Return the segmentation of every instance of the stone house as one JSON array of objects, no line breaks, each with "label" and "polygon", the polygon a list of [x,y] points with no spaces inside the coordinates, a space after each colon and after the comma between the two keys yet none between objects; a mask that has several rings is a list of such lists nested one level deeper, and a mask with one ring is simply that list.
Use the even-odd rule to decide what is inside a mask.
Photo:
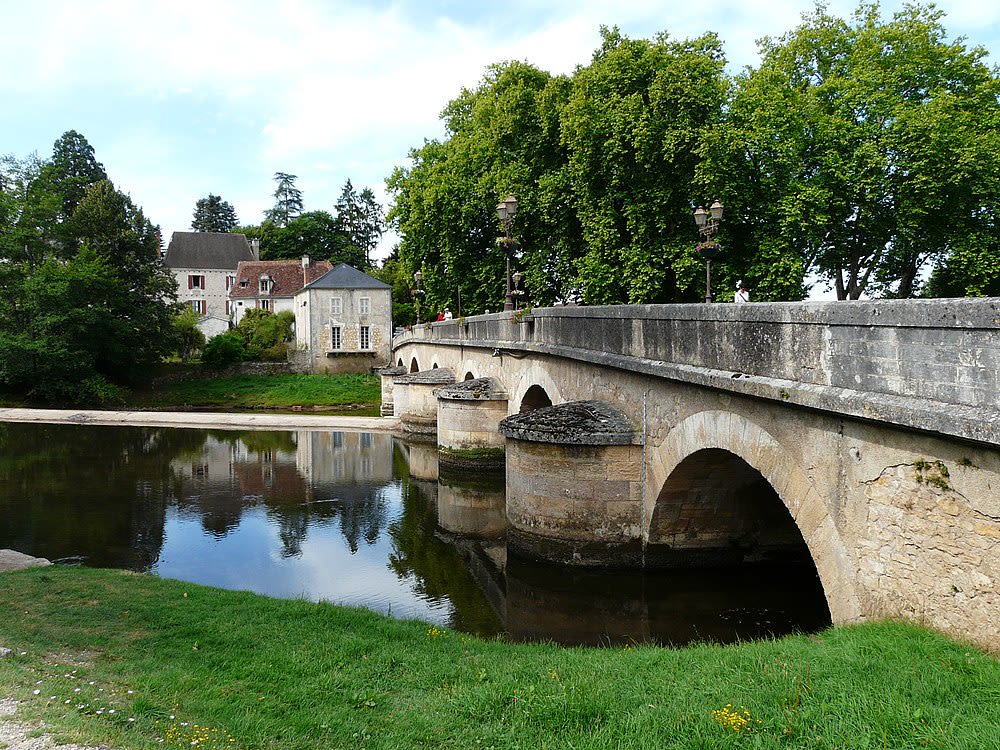
[{"label": "stone house", "polygon": [[241,261],[253,261],[257,259],[259,247],[255,239],[252,246],[244,234],[205,232],[174,232],[163,260],[164,265],[174,273],[178,286],[178,299],[196,311],[201,317],[198,326],[208,339],[228,330],[232,311],[229,293],[236,281],[236,272]]},{"label": "stone house", "polygon": [[275,313],[286,311],[294,312],[294,295],[306,285],[318,279],[331,270],[333,265],[328,261],[311,261],[307,255],[300,260],[241,261],[237,267],[235,284],[229,290],[230,318],[236,326],[249,309],[262,309]]},{"label": "stone house", "polygon": [[380,281],[342,262],[319,278],[305,286],[295,294],[294,301],[297,358],[299,367],[316,372],[369,372],[374,368],[387,364],[390,358],[392,325],[391,286]]}]

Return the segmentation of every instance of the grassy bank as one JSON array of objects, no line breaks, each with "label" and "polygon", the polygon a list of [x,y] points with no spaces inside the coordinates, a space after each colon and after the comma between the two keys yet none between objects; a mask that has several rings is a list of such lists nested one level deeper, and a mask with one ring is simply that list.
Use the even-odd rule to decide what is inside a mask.
[{"label": "grassy bank", "polygon": [[356,374],[332,375],[289,374],[264,376],[239,376],[216,378],[199,378],[164,384],[156,388],[134,393],[127,406],[138,409],[188,409],[192,408],[245,409],[311,409],[315,407],[346,411],[356,415],[377,415],[380,398],[380,385],[377,376]]},{"label": "grassy bank", "polygon": [[414,622],[399,622],[364,611],[222,591],[122,572],[48,568],[0,574],[0,643],[15,650],[14,656],[0,660],[0,690],[23,701],[24,717],[45,718],[63,738],[73,736],[122,748],[504,748],[983,748],[1000,746],[1000,662],[911,625],[883,624],[829,630],[819,635],[727,647],[578,649],[488,642]]}]

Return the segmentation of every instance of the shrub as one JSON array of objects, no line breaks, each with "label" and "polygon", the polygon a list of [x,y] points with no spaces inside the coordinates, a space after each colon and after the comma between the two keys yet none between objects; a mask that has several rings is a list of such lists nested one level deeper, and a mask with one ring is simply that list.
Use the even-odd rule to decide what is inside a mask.
[{"label": "shrub", "polygon": [[235,329],[207,340],[203,350],[202,361],[206,366],[217,369],[221,369],[245,359],[246,349],[242,336]]}]

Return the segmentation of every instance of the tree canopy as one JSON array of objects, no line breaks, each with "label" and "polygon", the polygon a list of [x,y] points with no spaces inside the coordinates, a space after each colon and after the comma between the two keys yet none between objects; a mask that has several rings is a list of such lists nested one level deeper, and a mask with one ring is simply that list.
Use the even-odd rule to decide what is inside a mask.
[{"label": "tree canopy", "polygon": [[[295,259],[307,255],[316,260],[328,260],[335,264],[342,262],[363,270],[371,267],[371,256],[386,228],[384,213],[371,188],[365,188],[359,193],[348,178],[334,207],[334,213],[321,210],[302,212],[302,196],[298,193],[297,210],[287,217],[278,220],[278,206],[267,212],[267,218],[261,223],[232,229],[261,242],[261,258],[266,260]],[[280,176],[294,180],[296,176],[276,173]]]},{"label": "tree canopy", "polygon": [[849,22],[832,16],[819,6],[799,27],[777,40],[763,39],[761,66],[737,79],[729,117],[705,146],[704,181],[713,183],[747,221],[740,226],[741,240],[775,258],[793,259],[831,285],[840,299],[856,299],[864,293],[903,297],[917,293],[921,274],[970,242],[970,234],[980,234],[982,212],[995,214],[1000,143],[997,99],[1000,89],[996,75],[983,63],[984,51],[947,41],[939,10],[911,5],[883,22],[875,5],[862,4]]},{"label": "tree canopy", "polygon": [[196,203],[191,226],[193,230],[201,232],[231,232],[239,223],[234,207],[217,195],[210,194],[205,198],[199,199]]},{"label": "tree canopy", "polygon": [[842,300],[866,295],[908,297],[923,293],[981,294],[1000,286],[1000,211],[1000,77],[984,63],[985,51],[948,39],[939,10],[915,4],[884,20],[877,5],[863,2],[850,20],[835,18],[820,4],[785,36],[761,40],[762,64],[733,77],[725,73],[723,47],[713,34],[681,41],[662,34],[651,40],[631,40],[615,29],[602,29],[602,42],[590,62],[567,76],[553,76],[523,61],[491,65],[477,89],[461,91],[442,112],[447,135],[411,150],[409,164],[396,170],[387,182],[393,200],[388,219],[401,238],[392,267],[397,303],[407,302],[414,271],[422,269],[428,309],[453,304],[460,285],[465,310],[499,309],[504,299],[506,258],[496,239],[502,230],[493,207],[510,192],[519,200],[512,265],[524,274],[529,304],[580,298],[591,303],[694,301],[704,297],[704,261],[695,254],[694,207],[720,199],[727,209],[719,237],[724,251],[712,264],[716,288],[735,289],[735,279],[749,280],[756,300],[801,300],[815,280],[834,287]]},{"label": "tree canopy", "polygon": [[52,161],[6,159],[0,169],[0,281],[6,292],[0,299],[0,383],[6,389],[49,400],[100,401],[114,398],[118,387],[141,380],[173,345],[172,319],[177,287],[172,274],[160,264],[160,232],[134,203],[97,170],[91,172],[94,181],[84,185],[84,175],[63,170],[56,163],[67,142],[73,142],[75,153],[94,155],[83,137],[71,131],[57,142]]},{"label": "tree canopy", "polygon": [[265,220],[273,223],[279,227],[283,227],[292,219],[300,214],[303,209],[303,200],[302,193],[295,185],[296,175],[280,172],[275,172],[274,179],[277,184],[274,193],[275,203],[273,207],[265,212]]}]

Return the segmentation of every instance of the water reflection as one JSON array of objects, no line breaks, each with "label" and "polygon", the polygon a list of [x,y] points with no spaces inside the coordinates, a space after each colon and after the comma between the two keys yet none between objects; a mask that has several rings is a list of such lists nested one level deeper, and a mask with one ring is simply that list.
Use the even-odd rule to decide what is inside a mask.
[{"label": "water reflection", "polygon": [[[522,640],[550,639],[570,643],[609,643],[648,639],[680,643],[696,637],[722,640],[824,625],[829,619],[813,576],[795,584],[786,569],[771,582],[759,574],[660,576],[572,571],[507,558],[502,536],[505,524],[503,473],[467,477],[438,466],[435,446],[402,443],[388,435],[332,431],[252,432],[58,425],[0,424],[0,545],[40,556],[94,566],[127,568],[210,585],[361,606],[400,617],[413,617],[488,637],[503,633]],[[787,610],[791,601],[807,604],[795,613]]]}]

